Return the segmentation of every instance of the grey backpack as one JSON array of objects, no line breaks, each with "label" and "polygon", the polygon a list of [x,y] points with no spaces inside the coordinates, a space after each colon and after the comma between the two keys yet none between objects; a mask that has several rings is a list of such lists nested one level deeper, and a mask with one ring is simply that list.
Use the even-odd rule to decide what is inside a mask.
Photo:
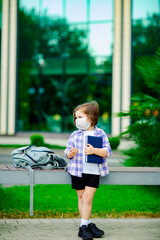
[{"label": "grey backpack", "polygon": [[62,157],[55,154],[54,153],[53,151],[46,147],[37,147],[32,145],[30,146],[22,147],[14,150],[11,154],[13,165],[17,168],[21,167],[24,168],[28,168],[29,166],[32,168],[52,169],[59,168],[64,168],[68,165],[67,164],[66,160]]}]

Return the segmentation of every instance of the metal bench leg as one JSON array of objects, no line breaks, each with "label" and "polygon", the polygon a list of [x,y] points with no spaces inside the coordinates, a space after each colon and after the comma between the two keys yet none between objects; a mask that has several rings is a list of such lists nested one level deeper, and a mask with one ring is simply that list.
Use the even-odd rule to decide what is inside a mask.
[{"label": "metal bench leg", "polygon": [[30,166],[30,216],[33,216],[33,182],[34,178],[33,180],[34,176],[34,171]]}]

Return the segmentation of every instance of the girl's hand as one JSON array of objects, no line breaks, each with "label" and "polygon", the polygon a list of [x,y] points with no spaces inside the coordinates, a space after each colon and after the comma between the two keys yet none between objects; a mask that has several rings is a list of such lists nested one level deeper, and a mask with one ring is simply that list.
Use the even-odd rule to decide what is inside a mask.
[{"label": "girl's hand", "polygon": [[90,155],[94,154],[103,158],[107,157],[107,150],[104,148],[94,148],[91,144],[87,144],[88,147],[86,147],[84,148],[85,152],[86,155]]},{"label": "girl's hand", "polygon": [[76,148],[71,148],[71,149],[68,153],[67,151],[67,156],[68,158],[72,158],[78,153],[78,149]]},{"label": "girl's hand", "polygon": [[87,144],[87,147],[84,148],[85,152],[86,155],[90,155],[95,154],[95,149],[91,144]]}]

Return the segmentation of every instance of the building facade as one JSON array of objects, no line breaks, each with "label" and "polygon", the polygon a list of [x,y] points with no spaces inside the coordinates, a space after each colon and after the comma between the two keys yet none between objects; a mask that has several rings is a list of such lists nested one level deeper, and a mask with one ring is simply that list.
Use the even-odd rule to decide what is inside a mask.
[{"label": "building facade", "polygon": [[[139,77],[135,68],[137,59],[142,56],[153,55],[160,44],[160,0],[80,0],[76,1],[72,0],[1,0],[1,53],[0,106],[0,135],[13,135],[19,131],[39,131],[68,132],[73,130],[72,111],[77,105],[87,101],[95,100],[99,103],[100,109],[100,116],[99,125],[107,132],[114,136],[119,135],[122,131],[126,130],[130,123],[130,118],[126,117],[122,118],[116,116],[117,113],[129,110],[131,103],[131,97],[134,92],[143,90],[143,82]],[[149,38],[154,37],[154,42],[155,43]]]}]

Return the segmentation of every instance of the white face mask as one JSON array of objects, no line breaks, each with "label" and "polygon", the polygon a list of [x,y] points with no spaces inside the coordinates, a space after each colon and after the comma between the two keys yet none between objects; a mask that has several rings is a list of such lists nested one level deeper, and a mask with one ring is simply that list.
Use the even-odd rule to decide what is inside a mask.
[{"label": "white face mask", "polygon": [[76,119],[76,127],[80,130],[87,130],[91,125],[92,124],[88,121],[86,121],[87,119],[87,117],[82,117],[84,118],[80,118]]}]

